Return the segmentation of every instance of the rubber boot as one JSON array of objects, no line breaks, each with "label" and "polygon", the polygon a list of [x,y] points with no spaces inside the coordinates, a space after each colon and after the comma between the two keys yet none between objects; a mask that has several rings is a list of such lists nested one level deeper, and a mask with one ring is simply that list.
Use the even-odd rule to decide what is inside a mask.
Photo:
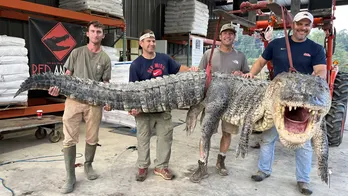
[{"label": "rubber boot", "polygon": [[204,178],[208,177],[207,168],[207,164],[199,160],[198,163],[198,167],[195,172],[194,172],[190,178],[191,181],[195,183],[198,183],[199,182]]},{"label": "rubber boot", "polygon": [[90,145],[87,143],[86,142],[85,152],[85,156],[84,171],[88,180],[94,180],[98,178],[98,176],[94,171],[92,166],[92,162],[93,162],[96,150],[97,145]]},{"label": "rubber boot", "polygon": [[65,184],[63,185],[61,193],[66,194],[71,192],[75,189],[74,188],[76,181],[75,170],[76,152],[76,146],[72,146],[63,149],[65,165],[67,174]]},{"label": "rubber boot", "polygon": [[228,175],[228,171],[225,166],[224,159],[225,161],[226,156],[222,156],[221,154],[218,154],[217,162],[216,164],[216,168],[219,174],[219,175],[223,176],[227,176]]}]

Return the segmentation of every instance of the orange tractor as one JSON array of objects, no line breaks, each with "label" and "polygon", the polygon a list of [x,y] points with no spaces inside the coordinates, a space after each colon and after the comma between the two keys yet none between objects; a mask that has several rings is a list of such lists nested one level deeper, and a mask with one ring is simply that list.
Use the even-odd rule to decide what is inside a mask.
[{"label": "orange tractor", "polygon": [[[248,2],[233,0],[233,11],[229,11],[218,9],[213,11],[219,18],[216,28],[214,43],[217,38],[220,22],[222,18],[238,24],[243,28],[243,34],[251,35],[257,32],[266,47],[269,42],[267,35],[269,29],[283,29],[286,36],[288,34],[287,29],[291,28],[292,16],[301,10],[306,10],[313,14],[314,17],[313,28],[318,28],[324,30],[325,36],[324,47],[326,51],[327,73],[327,81],[329,85],[332,98],[332,105],[329,112],[325,118],[329,144],[331,146],[339,146],[342,142],[347,111],[348,89],[348,73],[338,71],[338,62],[333,60],[333,56],[335,48],[335,41],[336,31],[333,24],[335,17],[334,12],[336,9],[336,5],[344,5],[348,4],[348,0],[323,0],[319,1],[309,0],[276,1],[279,3],[271,3],[267,1],[261,1],[253,0]],[[273,79],[273,67],[270,61],[267,65],[269,72],[269,79]],[[286,5],[288,1],[292,5]],[[290,7],[291,12],[287,11]],[[216,46],[213,43],[213,48]]]}]

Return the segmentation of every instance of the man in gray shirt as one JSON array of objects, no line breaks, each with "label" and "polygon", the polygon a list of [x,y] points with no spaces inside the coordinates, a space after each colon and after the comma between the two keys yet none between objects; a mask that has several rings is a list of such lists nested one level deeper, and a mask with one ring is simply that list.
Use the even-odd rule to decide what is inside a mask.
[{"label": "man in gray shirt", "polygon": [[[233,74],[240,75],[244,73],[248,73],[250,69],[249,69],[245,55],[241,52],[238,51],[233,48],[233,43],[235,39],[236,31],[233,26],[229,23],[222,26],[219,37],[221,41],[221,45],[220,48],[215,48],[211,62],[212,66],[211,68],[212,72],[230,73]],[[217,172],[222,176],[228,175],[228,170],[226,169],[224,161],[226,157],[226,153],[230,145],[231,139],[231,134],[237,134],[240,128],[227,122],[223,121],[221,123],[222,133],[222,137],[220,143],[220,152],[218,155],[216,166]],[[207,169],[207,162],[206,164],[201,156],[199,164],[204,164],[204,169],[198,165],[198,167],[189,179],[193,182],[200,182],[204,178],[208,176]],[[200,62],[199,69],[206,69],[210,56],[212,50],[210,49],[205,52]],[[202,143],[200,141],[200,154],[203,154],[202,147]]]}]

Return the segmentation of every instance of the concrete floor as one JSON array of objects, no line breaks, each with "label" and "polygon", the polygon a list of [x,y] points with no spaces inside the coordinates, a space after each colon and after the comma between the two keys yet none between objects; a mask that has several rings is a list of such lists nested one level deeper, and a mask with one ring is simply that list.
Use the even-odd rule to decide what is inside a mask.
[{"label": "concrete floor", "polygon": [[[185,123],[174,128],[174,139],[170,167],[177,176],[173,181],[166,181],[152,173],[153,165],[151,165],[149,177],[143,182],[135,182],[137,151],[125,150],[130,146],[136,145],[136,137],[108,132],[113,129],[110,125],[103,125],[100,131],[100,143],[102,147],[98,148],[94,164],[96,171],[102,176],[94,181],[88,181],[83,174],[83,167],[76,168],[77,182],[75,191],[71,195],[82,196],[86,195],[117,196],[180,196],[202,195],[217,196],[241,196],[248,195],[291,196],[300,195],[296,187],[294,152],[283,147],[278,142],[276,150],[272,176],[262,182],[255,183],[249,178],[257,169],[258,149],[249,148],[249,153],[245,159],[235,157],[238,136],[234,136],[226,162],[227,166],[230,171],[230,175],[226,177],[219,176],[214,169],[221,136],[221,132],[213,136],[209,160],[209,178],[205,179],[198,184],[190,183],[189,177],[196,165],[199,157],[198,148],[198,143],[200,135],[199,125],[193,135],[189,136],[183,131]],[[48,196],[60,195],[60,188],[65,177],[65,171],[63,161],[56,162],[28,163],[16,163],[0,166],[0,178],[5,179],[5,184],[12,189],[17,195]],[[314,196],[331,196],[348,195],[348,169],[346,161],[348,160],[348,138],[347,133],[340,147],[330,148],[330,166],[333,171],[330,188],[318,179],[316,165],[316,156],[313,156],[313,169],[311,173],[312,185]],[[29,135],[7,139],[0,141],[0,163],[10,161],[50,155],[61,155],[62,142],[50,143],[47,139],[39,140],[35,138],[30,130]],[[179,119],[185,120],[187,110],[176,110],[172,112],[174,122],[180,122]],[[80,142],[77,147],[78,154],[84,152],[84,135],[81,131]],[[151,160],[155,159],[156,136],[151,139]],[[0,196],[11,195],[9,191],[0,185]],[[78,158],[76,163],[83,163],[84,158]],[[61,157],[52,159],[61,159]]]}]

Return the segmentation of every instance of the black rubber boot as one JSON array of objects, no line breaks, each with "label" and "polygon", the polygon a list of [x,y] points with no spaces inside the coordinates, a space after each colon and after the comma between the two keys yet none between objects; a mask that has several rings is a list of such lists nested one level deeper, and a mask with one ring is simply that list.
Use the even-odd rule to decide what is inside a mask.
[{"label": "black rubber boot", "polygon": [[97,145],[90,145],[87,143],[86,142],[85,152],[85,156],[84,171],[88,180],[94,180],[98,178],[98,176],[94,171],[92,166],[92,162],[93,162],[96,150]]},{"label": "black rubber boot", "polygon": [[224,159],[225,161],[226,156],[222,156],[221,154],[218,154],[217,162],[216,164],[216,168],[219,174],[219,175],[223,176],[227,176],[228,175],[228,171],[225,166]]},{"label": "black rubber boot", "polygon": [[207,178],[208,177],[207,168],[207,164],[199,160],[198,163],[198,167],[195,172],[191,175],[190,180],[195,183],[196,183],[200,182],[203,178]]},{"label": "black rubber boot", "polygon": [[251,177],[254,181],[258,182],[262,181],[270,176],[270,175],[265,173],[261,171],[258,171],[256,174],[251,176]]},{"label": "black rubber boot", "polygon": [[309,183],[301,182],[297,182],[298,188],[301,193],[305,195],[311,195],[313,191],[311,189],[309,185]]},{"label": "black rubber boot", "polygon": [[65,165],[67,174],[65,184],[63,185],[61,193],[65,194],[73,192],[76,181],[75,170],[76,152],[76,146],[71,146],[73,147],[68,147],[63,149],[64,155]]}]

